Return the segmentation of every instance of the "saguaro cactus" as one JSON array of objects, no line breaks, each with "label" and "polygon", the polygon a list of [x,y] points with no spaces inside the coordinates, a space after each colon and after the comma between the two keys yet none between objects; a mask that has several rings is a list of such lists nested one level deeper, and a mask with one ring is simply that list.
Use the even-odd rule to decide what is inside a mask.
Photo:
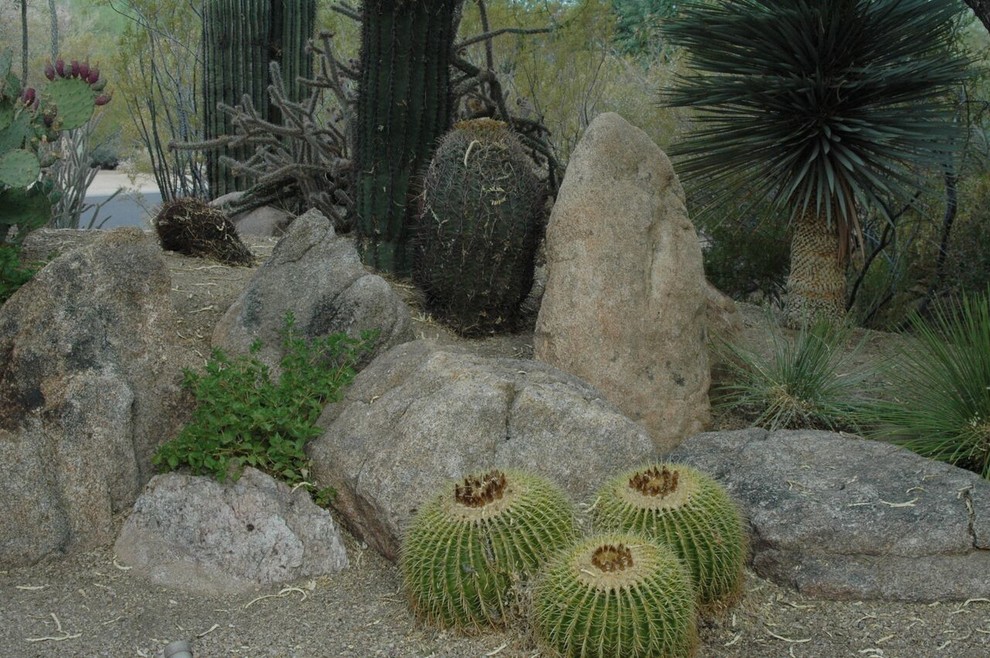
[{"label": "saguaro cactus", "polygon": [[410,232],[416,213],[414,199],[419,191],[416,182],[428,162],[436,141],[448,129],[452,111],[449,71],[456,28],[456,15],[464,0],[365,0],[362,13],[361,71],[358,99],[355,158],[356,170],[356,229],[359,250],[366,265],[402,276],[409,276],[411,269]]},{"label": "saguaro cactus", "polygon": [[[208,140],[233,133],[232,117],[218,108],[218,104],[237,105],[246,94],[262,118],[277,122],[276,109],[269,102],[267,93],[269,64],[273,61],[279,62],[284,75],[287,93],[292,100],[299,100],[304,93],[297,81],[298,76],[310,74],[312,58],[306,47],[315,29],[316,0],[203,0],[203,55],[204,138]],[[207,151],[207,175],[211,195],[215,197],[235,190],[244,183],[220,165],[218,152]],[[250,154],[236,152],[228,154],[237,160],[246,160]]]}]

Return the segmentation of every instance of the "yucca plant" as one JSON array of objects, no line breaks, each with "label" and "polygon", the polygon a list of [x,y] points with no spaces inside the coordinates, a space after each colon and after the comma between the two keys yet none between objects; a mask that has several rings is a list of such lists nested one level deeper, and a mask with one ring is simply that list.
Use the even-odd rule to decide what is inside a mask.
[{"label": "yucca plant", "polygon": [[849,327],[821,319],[803,328],[790,340],[770,324],[771,350],[769,357],[726,342],[720,348],[728,371],[727,381],[717,388],[714,402],[719,408],[735,410],[751,417],[754,425],[772,430],[805,428],[839,430],[856,428],[855,413],[860,406],[856,400],[858,387],[870,371],[864,368],[854,368],[851,363],[859,348],[846,349],[851,331]]},{"label": "yucca plant", "polygon": [[866,436],[891,441],[922,455],[969,469],[990,480],[990,293],[976,296],[964,296],[954,310],[944,304],[936,305],[930,323],[916,314],[910,319],[917,342],[903,352],[890,370],[889,377],[893,385],[892,399],[871,404],[864,419],[871,425]]},{"label": "yucca plant", "polygon": [[682,157],[680,171],[723,189],[722,202],[737,199],[733,180],[745,180],[749,192],[764,195],[788,210],[793,228],[787,307],[788,323],[796,327],[812,316],[842,317],[846,311],[845,262],[852,241],[859,232],[856,208],[876,205],[880,198],[908,198],[919,183],[913,172],[918,167],[946,165],[953,153],[955,134],[946,105],[946,92],[965,79],[968,60],[953,49],[961,4],[952,0],[739,0],[718,3],[686,2],[678,19],[667,26],[667,37],[687,51],[693,72],[680,78],[664,100],[667,105],[699,109],[694,133],[671,150]]}]

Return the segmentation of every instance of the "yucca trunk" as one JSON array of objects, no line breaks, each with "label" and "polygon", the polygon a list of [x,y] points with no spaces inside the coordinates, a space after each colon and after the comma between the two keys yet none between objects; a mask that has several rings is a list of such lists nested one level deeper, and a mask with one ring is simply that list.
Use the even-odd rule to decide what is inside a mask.
[{"label": "yucca trunk", "polygon": [[787,282],[786,323],[792,327],[799,327],[820,318],[838,321],[844,317],[846,308],[845,260],[841,256],[839,237],[835,221],[827,222],[824,212],[818,213],[810,208],[795,219],[791,247],[791,265]]}]

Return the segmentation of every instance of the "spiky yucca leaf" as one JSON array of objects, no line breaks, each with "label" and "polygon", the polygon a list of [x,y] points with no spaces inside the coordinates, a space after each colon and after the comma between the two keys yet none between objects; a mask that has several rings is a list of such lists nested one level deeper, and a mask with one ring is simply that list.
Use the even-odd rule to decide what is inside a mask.
[{"label": "spiky yucca leaf", "polygon": [[792,339],[783,336],[770,320],[771,352],[769,357],[726,342],[720,348],[729,371],[728,382],[718,387],[715,404],[724,408],[733,408],[754,416],[753,424],[770,430],[783,429],[814,428],[836,430],[852,428],[856,424],[853,415],[858,406],[855,400],[857,386],[871,373],[867,368],[852,368],[850,362],[859,350],[858,344],[848,351],[845,346],[852,333],[848,327],[821,320],[806,326]]},{"label": "spiky yucca leaf", "polygon": [[956,134],[946,107],[946,93],[966,77],[967,59],[954,51],[954,33],[962,4],[951,0],[738,0],[722,3],[688,2],[679,19],[667,28],[668,38],[687,49],[694,72],[681,78],[665,100],[668,105],[699,108],[695,133],[672,150],[683,157],[682,169],[711,183],[731,185],[733,176],[746,171],[754,188],[788,207],[795,214],[810,210],[839,226],[839,234],[847,239],[855,227],[855,202],[870,205],[880,196],[892,194],[907,198],[918,182],[910,172],[912,166],[945,163],[951,155]]},{"label": "spiky yucca leaf", "polygon": [[966,468],[990,480],[990,294],[963,297],[959,308],[952,312],[945,305],[936,306],[932,324],[915,315],[911,321],[918,342],[903,353],[890,372],[895,391],[894,400],[873,403],[867,413],[867,420],[875,425],[866,433],[872,438],[886,439],[925,456]]}]

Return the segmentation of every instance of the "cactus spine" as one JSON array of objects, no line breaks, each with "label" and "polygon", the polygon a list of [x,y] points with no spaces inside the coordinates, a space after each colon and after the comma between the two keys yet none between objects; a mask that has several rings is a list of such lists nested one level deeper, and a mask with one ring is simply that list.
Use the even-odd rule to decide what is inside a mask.
[{"label": "cactus spine", "polygon": [[[234,133],[232,118],[217,107],[221,103],[231,106],[239,104],[245,95],[263,119],[278,122],[277,109],[269,103],[267,91],[270,61],[278,62],[282,69],[289,100],[300,100],[305,93],[296,79],[310,74],[313,59],[306,47],[315,30],[316,0],[205,0],[203,7],[203,57],[204,137],[208,140]],[[207,151],[207,176],[211,195],[215,197],[246,187],[246,181],[227,169],[220,161],[220,153]],[[234,151],[230,157],[243,161],[250,157],[250,153]]]},{"label": "cactus spine", "polygon": [[356,186],[356,231],[358,248],[364,264],[405,278],[411,274],[411,228],[416,216],[417,179],[428,162],[436,142],[449,126],[452,108],[449,72],[456,29],[456,17],[463,0],[365,0],[362,13],[362,30],[355,152]]},{"label": "cactus spine", "polygon": [[635,532],[670,546],[687,565],[692,575],[700,604],[705,607],[731,603],[741,591],[744,565],[747,552],[747,542],[741,514],[725,490],[712,477],[682,464],[657,464],[625,473],[604,486],[599,493],[595,510],[595,525],[607,531]]},{"label": "cactus spine", "polygon": [[685,658],[694,655],[697,646],[696,615],[691,579],[683,564],[670,548],[633,534],[597,535],[582,541],[570,549],[559,553],[551,560],[536,586],[533,601],[536,630],[544,643],[562,656],[578,658]]},{"label": "cactus spine", "polygon": [[443,492],[422,508],[411,524],[404,539],[400,559],[403,581],[412,609],[427,621],[441,626],[466,628],[504,624],[511,590],[516,581],[534,574],[552,553],[572,542],[576,533],[573,511],[565,496],[545,480],[518,472],[496,470],[482,475],[468,477],[461,483],[448,485]]},{"label": "cactus spine", "polygon": [[520,306],[531,287],[544,197],[542,186],[533,171],[533,165],[519,141],[504,123],[486,118],[457,123],[440,141],[424,180],[424,209],[415,232],[414,281],[425,292],[429,311],[463,335],[475,335],[515,329]]}]

